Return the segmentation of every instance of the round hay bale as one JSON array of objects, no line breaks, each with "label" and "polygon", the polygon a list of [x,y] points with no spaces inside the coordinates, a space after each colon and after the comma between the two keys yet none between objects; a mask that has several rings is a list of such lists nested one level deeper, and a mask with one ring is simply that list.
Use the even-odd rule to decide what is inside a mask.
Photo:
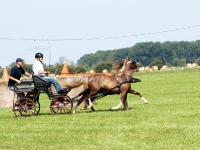
[{"label": "round hay bale", "polygon": [[90,70],[89,73],[95,73],[95,71],[94,70]]},{"label": "round hay bale", "polygon": [[186,68],[192,68],[192,64],[191,63],[187,63],[186,66]]},{"label": "round hay bale", "polygon": [[108,71],[109,70],[105,69],[101,72],[104,73],[108,73]]},{"label": "round hay bale", "polygon": [[192,66],[193,68],[197,68],[198,66],[198,64],[197,63],[193,63]]},{"label": "round hay bale", "polygon": [[165,65],[159,70],[165,70],[163,71],[169,70],[169,67],[166,65]]},{"label": "round hay bale", "polygon": [[145,68],[144,67],[140,67],[139,70],[139,72],[144,72],[145,70]]},{"label": "round hay bale", "polygon": [[158,67],[156,66],[152,66],[151,70],[152,68],[152,71],[158,71]]},{"label": "round hay bale", "polygon": [[145,71],[150,71],[150,67],[148,65],[146,68],[145,66]]}]

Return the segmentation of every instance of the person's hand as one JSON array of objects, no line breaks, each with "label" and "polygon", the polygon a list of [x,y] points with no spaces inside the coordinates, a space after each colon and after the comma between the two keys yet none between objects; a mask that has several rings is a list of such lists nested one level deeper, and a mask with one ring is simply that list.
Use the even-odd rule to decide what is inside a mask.
[{"label": "person's hand", "polygon": [[21,82],[21,80],[17,80],[17,83],[20,84]]},{"label": "person's hand", "polygon": [[50,71],[45,71],[46,76],[48,76],[50,73]]}]

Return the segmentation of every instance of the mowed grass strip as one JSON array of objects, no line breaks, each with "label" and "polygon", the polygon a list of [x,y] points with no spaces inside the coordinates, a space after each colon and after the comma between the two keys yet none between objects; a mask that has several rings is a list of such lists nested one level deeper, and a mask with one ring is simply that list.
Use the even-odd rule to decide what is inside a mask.
[{"label": "mowed grass strip", "polygon": [[49,106],[50,102],[45,94],[42,94],[40,98],[41,108],[40,114],[33,117],[27,117],[15,118],[11,108],[0,108],[0,142],[1,140],[0,149],[82,149],[110,149],[114,150],[163,149],[188,149],[199,149],[200,145],[200,118],[200,102],[199,81],[200,69],[184,69],[186,70],[170,71],[162,72],[162,71],[147,73],[138,73],[134,74],[134,77],[141,79],[143,82],[133,83],[131,88],[141,93],[149,102],[149,104],[144,104],[137,95],[128,95],[128,99],[129,111],[124,111],[123,107],[116,111],[110,111],[109,108],[119,104],[120,95],[116,95],[108,96],[98,100],[97,105],[93,105],[97,111],[93,112],[90,110],[84,111],[78,110],[77,114],[67,115],[54,115],[50,114]]}]

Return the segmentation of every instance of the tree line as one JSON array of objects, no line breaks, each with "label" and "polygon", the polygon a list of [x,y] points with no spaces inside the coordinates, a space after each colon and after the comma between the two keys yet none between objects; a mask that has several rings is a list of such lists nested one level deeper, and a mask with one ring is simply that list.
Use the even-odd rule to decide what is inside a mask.
[{"label": "tree line", "polygon": [[83,56],[77,61],[78,65],[88,65],[88,67],[92,67],[100,63],[101,62],[113,62],[117,60],[119,61],[127,57],[129,57],[135,60],[141,64],[143,66],[151,66],[154,61],[158,63],[163,65],[174,66],[184,66],[186,62],[187,63],[193,63],[197,61],[200,56],[200,40],[195,41],[188,42],[188,41],[173,42],[167,41],[163,43],[159,42],[144,42],[138,43],[131,47],[118,49],[115,50],[99,51],[93,54],[87,54]]},{"label": "tree line", "polygon": [[[102,72],[103,69],[108,69],[106,70],[111,71],[113,65],[116,61],[120,61],[125,58],[129,57],[139,62],[141,66],[152,66],[156,65],[160,69],[163,65],[174,66],[185,66],[186,63],[192,63],[197,62],[200,66],[200,40],[190,42],[186,41],[175,42],[177,41],[172,42],[168,41],[162,43],[160,42],[144,42],[138,43],[131,47],[124,48],[112,50],[106,50],[104,51],[100,50],[95,53],[91,54],[86,54],[81,57],[77,62],[77,64],[71,63],[68,67],[70,73],[74,73],[87,72],[91,70],[98,72]],[[45,70],[50,70],[53,74],[56,70],[59,74],[61,71],[63,66],[63,62],[67,60],[65,57],[60,57],[57,63],[49,66],[45,64],[44,65]],[[32,73],[32,64],[28,64],[24,63],[23,68],[28,72]],[[8,72],[10,72],[11,68],[15,66],[15,61],[8,66]],[[2,74],[2,71],[0,71],[0,78]]]}]

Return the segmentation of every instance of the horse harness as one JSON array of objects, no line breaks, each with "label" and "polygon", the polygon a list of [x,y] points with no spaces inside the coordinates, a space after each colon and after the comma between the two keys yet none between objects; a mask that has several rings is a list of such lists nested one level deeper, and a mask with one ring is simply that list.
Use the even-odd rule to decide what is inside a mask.
[{"label": "horse harness", "polygon": [[[122,83],[127,82],[129,82],[128,76],[129,78],[129,76],[123,73],[121,75],[117,75],[117,73],[115,73],[114,76],[116,80],[117,84],[116,88],[117,86],[119,88],[119,92],[120,92],[120,88],[122,84]],[[125,79],[126,80],[120,83],[119,78],[119,76],[124,76]]]}]

